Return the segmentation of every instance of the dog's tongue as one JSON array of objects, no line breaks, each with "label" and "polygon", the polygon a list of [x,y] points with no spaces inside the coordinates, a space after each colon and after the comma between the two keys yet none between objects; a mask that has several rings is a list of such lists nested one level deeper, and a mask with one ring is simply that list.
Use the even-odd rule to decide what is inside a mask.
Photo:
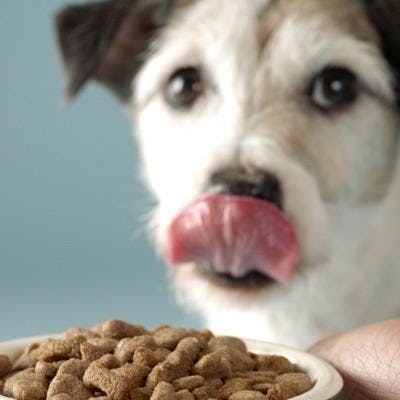
[{"label": "dog's tongue", "polygon": [[189,262],[202,262],[211,263],[218,274],[227,274],[235,278],[243,278],[251,272],[257,271],[279,282],[286,282],[291,278],[299,264],[300,256],[300,248],[294,230],[289,222],[276,206],[263,200],[248,197],[224,195],[208,195],[200,198],[185,208],[172,222],[167,232],[166,259],[171,266]]}]

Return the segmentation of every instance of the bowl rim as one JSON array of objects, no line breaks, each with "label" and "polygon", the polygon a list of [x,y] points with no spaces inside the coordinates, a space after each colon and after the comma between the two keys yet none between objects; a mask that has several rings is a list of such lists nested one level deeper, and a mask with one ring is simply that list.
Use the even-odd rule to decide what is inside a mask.
[{"label": "bowl rim", "polygon": [[[301,395],[295,397],[290,400],[330,400],[339,399],[343,386],[343,380],[339,373],[329,364],[321,359],[308,353],[283,345],[251,339],[244,339],[249,351],[259,354],[272,354],[281,355],[287,358],[293,363],[297,365],[303,370],[308,373],[310,377],[315,384],[311,390]],[[17,357],[23,350],[27,346],[32,343],[45,340],[47,338],[58,338],[63,337],[62,333],[27,337],[0,342],[0,354],[6,354],[13,359]],[[0,395],[0,400],[9,400],[11,398]]]},{"label": "bowl rim", "polygon": [[289,359],[293,363],[297,365],[310,376],[311,380],[315,382],[314,387],[309,391],[290,400],[330,400],[339,399],[343,388],[344,383],[342,377],[335,368],[325,361],[309,353],[292,348],[288,346],[250,339],[244,339],[249,351],[259,354],[274,354],[281,355]]}]

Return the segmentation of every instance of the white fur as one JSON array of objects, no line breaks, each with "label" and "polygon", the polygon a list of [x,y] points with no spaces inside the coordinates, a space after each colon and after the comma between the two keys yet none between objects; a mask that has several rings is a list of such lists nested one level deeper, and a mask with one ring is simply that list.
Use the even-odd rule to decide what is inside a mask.
[{"label": "white fur", "polygon": [[[187,204],[201,194],[201,189],[212,172],[245,164],[274,173],[280,180],[283,188],[285,212],[295,229],[302,247],[302,265],[294,279],[286,285],[277,285],[249,293],[220,288],[204,278],[192,264],[178,267],[172,278],[179,297],[186,306],[201,313],[211,328],[218,332],[305,346],[324,336],[368,322],[395,315],[399,310],[396,292],[400,277],[398,204],[400,199],[400,166],[395,174],[395,163],[398,156],[395,144],[395,133],[397,122],[391,73],[375,43],[362,41],[337,28],[326,27],[323,15],[310,17],[309,24],[295,16],[287,18],[260,55],[257,34],[260,11],[270,3],[266,0],[256,1],[202,0],[189,7],[163,34],[155,46],[155,50],[135,81],[135,98],[130,106],[142,152],[145,178],[159,202],[154,219],[158,247],[163,250],[166,228],[176,214]],[[356,104],[337,115],[324,115],[309,106],[304,85],[327,64],[347,66],[357,73],[364,88]],[[163,100],[161,87],[176,68],[200,64],[206,72],[208,91],[191,112],[173,111]]]}]

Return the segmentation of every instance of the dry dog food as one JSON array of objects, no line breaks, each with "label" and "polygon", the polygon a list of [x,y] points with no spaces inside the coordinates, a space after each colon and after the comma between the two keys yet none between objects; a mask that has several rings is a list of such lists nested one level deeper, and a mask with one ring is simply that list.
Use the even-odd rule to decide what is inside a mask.
[{"label": "dry dog food", "polygon": [[89,330],[77,328],[68,330],[62,339],[50,338],[42,342],[29,345],[14,363],[6,356],[0,354],[0,394],[20,400],[287,400],[310,390],[313,386],[310,378],[299,370],[284,357],[277,355],[258,355],[248,352],[244,343],[240,339],[229,337],[216,337],[208,330],[203,331],[165,326],[161,326],[153,330],[148,330],[143,327],[116,320],[100,323]]}]

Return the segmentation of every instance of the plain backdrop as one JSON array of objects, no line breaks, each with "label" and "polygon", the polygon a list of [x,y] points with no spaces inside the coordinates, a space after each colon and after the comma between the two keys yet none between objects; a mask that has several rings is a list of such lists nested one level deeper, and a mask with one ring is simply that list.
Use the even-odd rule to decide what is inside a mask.
[{"label": "plain backdrop", "polygon": [[71,106],[62,107],[62,79],[54,43],[52,18],[57,9],[72,1],[62,0],[0,0],[0,341],[12,338],[60,331],[71,326],[88,326],[104,319],[115,317],[152,326],[162,323],[199,327],[200,322],[177,306],[168,288],[165,265],[154,253],[145,228],[146,217],[154,204],[139,179],[137,153],[130,125],[120,110],[118,102],[102,88],[90,84]]}]

